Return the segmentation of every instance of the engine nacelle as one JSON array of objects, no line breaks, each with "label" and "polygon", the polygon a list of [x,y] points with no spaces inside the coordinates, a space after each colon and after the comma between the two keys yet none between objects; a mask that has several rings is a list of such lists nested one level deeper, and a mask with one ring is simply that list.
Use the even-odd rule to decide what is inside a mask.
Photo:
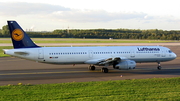
[{"label": "engine nacelle", "polygon": [[124,60],[126,61],[121,61],[119,64],[115,65],[115,69],[126,70],[131,69],[135,69],[136,65],[136,62],[131,60]]}]

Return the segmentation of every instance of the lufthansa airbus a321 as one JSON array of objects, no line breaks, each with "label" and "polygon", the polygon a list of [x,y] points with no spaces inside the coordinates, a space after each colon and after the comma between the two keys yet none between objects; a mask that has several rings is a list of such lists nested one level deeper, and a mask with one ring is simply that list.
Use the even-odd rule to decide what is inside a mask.
[{"label": "lufthansa airbus a321", "polygon": [[14,48],[15,49],[3,49],[5,54],[11,55],[13,56],[36,61],[44,63],[57,64],[89,64],[89,70],[95,70],[95,66],[102,66],[104,67],[100,70],[104,73],[108,73],[108,67],[111,66],[115,69],[123,70],[134,69],[135,69],[136,65],[136,63],[151,62],[155,62],[159,65],[157,67],[160,71],[161,67],[160,62],[163,62],[172,60],[176,58],[176,54],[172,52],[169,48],[160,46],[119,46],[97,47],[42,47],[38,46],[30,39],[26,33],[19,25],[16,21],[7,21],[8,23],[9,28],[12,41]]}]

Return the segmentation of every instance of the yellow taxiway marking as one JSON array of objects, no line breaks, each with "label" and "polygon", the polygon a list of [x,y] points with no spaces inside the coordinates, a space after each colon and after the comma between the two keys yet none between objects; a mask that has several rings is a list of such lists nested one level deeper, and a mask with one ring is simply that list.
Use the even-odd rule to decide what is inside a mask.
[{"label": "yellow taxiway marking", "polygon": [[[1,75],[22,75],[35,74],[50,74],[63,73],[78,73],[89,72],[93,72],[91,71],[66,71],[62,72],[39,72],[25,73],[8,73],[0,74]],[[92,71],[95,72],[97,71]],[[98,70],[97,72],[99,72]]]},{"label": "yellow taxiway marking", "polygon": [[175,58],[178,59],[180,59],[180,57]]},{"label": "yellow taxiway marking", "polygon": [[14,60],[1,60],[0,62],[9,61],[22,61],[22,59],[18,59]]}]

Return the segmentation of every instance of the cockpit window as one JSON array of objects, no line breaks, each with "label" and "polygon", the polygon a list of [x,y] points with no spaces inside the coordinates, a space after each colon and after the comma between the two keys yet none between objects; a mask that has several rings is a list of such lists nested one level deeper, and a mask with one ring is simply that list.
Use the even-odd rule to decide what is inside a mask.
[{"label": "cockpit window", "polygon": [[167,52],[172,53],[172,51],[170,50]]}]

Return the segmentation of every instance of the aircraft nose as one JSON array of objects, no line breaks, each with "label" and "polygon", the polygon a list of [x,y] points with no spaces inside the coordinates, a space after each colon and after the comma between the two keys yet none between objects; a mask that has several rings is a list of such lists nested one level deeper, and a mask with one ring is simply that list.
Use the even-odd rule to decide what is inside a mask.
[{"label": "aircraft nose", "polygon": [[172,56],[174,59],[178,56],[174,53],[173,52]]}]

